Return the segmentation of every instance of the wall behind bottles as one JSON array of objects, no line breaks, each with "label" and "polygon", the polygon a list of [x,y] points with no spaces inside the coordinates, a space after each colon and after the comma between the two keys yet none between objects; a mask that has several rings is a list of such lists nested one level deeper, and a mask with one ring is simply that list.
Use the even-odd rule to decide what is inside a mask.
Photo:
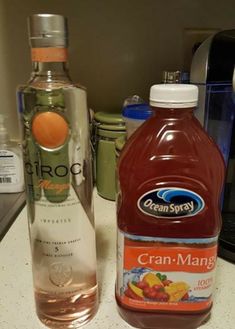
[{"label": "wall behind bottles", "polygon": [[184,68],[183,51],[183,29],[188,28],[209,28],[226,29],[235,28],[235,22],[234,18],[235,4],[233,0],[225,0],[219,3],[212,0],[199,0],[195,1],[181,0],[118,0],[49,0],[45,1],[35,0],[14,0],[8,1],[0,0],[0,94],[1,104],[0,113],[9,113],[8,127],[12,138],[18,138],[18,132],[15,99],[15,90],[17,85],[27,81],[31,69],[27,33],[26,18],[31,14],[44,12],[63,14],[69,18],[70,42],[70,69],[73,80],[78,81],[88,88],[88,94],[89,106],[96,111],[100,110],[109,111],[120,111],[124,98],[132,94],[138,94],[147,100],[150,85],[161,81],[161,76],[164,69],[174,70]]}]

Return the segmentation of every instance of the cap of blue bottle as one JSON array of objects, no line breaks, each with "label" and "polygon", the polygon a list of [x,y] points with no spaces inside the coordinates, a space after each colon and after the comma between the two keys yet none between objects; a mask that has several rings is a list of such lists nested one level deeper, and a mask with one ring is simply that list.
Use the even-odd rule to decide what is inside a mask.
[{"label": "cap of blue bottle", "polygon": [[145,121],[146,120],[152,115],[152,111],[149,105],[141,98],[137,95],[132,95],[134,96],[129,96],[124,102],[122,112],[123,117],[125,118],[137,120],[141,120]]},{"label": "cap of blue bottle", "polygon": [[122,115],[126,125],[127,134],[127,138],[129,138],[150,116],[152,116],[152,111],[149,105],[142,100],[138,95],[134,95],[127,98],[124,102],[122,111]]},{"label": "cap of blue bottle", "polygon": [[124,107],[122,111],[122,115],[127,118],[137,120],[146,120],[152,115],[152,111],[148,104],[144,103],[139,103],[141,104],[129,104]]}]

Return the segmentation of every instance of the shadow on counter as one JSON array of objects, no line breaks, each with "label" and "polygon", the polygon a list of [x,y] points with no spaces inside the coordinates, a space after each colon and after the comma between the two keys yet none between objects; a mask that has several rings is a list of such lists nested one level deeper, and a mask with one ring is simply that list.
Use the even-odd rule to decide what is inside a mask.
[{"label": "shadow on counter", "polygon": [[24,206],[26,201],[25,195],[24,191],[20,193],[16,193],[0,194],[0,241],[1,241],[13,223],[20,212]]}]

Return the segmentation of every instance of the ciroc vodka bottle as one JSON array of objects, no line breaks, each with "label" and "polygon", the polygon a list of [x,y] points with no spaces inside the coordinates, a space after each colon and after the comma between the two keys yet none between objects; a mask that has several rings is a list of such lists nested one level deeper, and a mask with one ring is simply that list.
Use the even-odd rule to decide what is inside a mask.
[{"label": "ciroc vodka bottle", "polygon": [[95,236],[92,195],[92,169],[89,130],[89,122],[85,89],[73,84],[68,74],[67,61],[67,52],[68,40],[67,21],[62,15],[40,14],[29,17],[28,24],[33,70],[30,80],[25,86],[20,86],[18,90],[18,105],[22,126],[22,132],[29,227],[32,256],[32,265],[35,294],[36,308],[39,319],[48,327],[59,328],[76,328],[90,320],[97,311],[97,290]]}]

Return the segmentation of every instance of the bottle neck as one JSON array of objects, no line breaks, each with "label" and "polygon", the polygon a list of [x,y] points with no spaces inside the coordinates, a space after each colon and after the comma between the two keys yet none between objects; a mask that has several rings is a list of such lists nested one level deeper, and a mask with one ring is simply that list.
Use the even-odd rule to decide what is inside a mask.
[{"label": "bottle neck", "polygon": [[56,77],[54,76],[63,77],[68,77],[68,66],[66,62],[33,62],[32,65],[33,71],[32,69],[32,74],[34,77],[39,76],[44,77],[42,76],[49,77]]},{"label": "bottle neck", "polygon": [[67,56],[67,48],[52,48],[31,48],[32,65],[33,71],[32,69],[31,81],[40,80],[49,82],[56,81],[67,82],[71,82],[68,71]]},{"label": "bottle neck", "polygon": [[3,145],[7,145],[9,141],[9,137],[7,132],[0,132],[0,144]]},{"label": "bottle neck", "polygon": [[152,110],[154,114],[155,117],[175,118],[179,118],[177,119],[184,118],[192,118],[193,116],[194,107],[186,108],[169,108],[153,107],[152,105]]}]

